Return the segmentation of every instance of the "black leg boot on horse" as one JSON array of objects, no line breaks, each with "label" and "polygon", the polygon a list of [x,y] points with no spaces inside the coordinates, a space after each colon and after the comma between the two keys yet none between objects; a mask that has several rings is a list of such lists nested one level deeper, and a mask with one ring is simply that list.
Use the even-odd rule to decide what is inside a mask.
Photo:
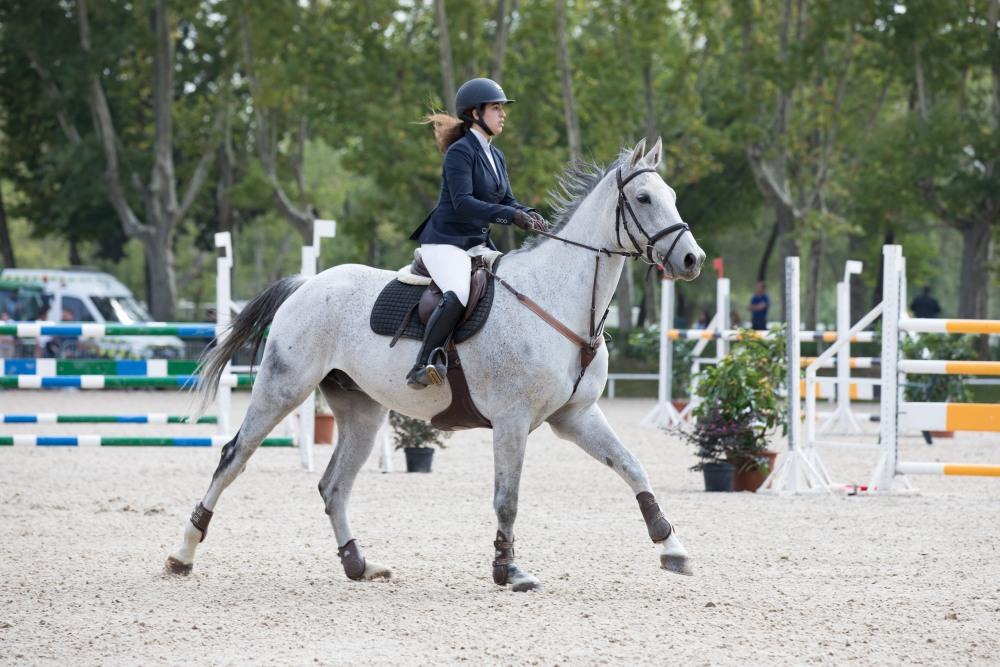
[{"label": "black leg boot on horse", "polygon": [[428,318],[423,341],[416,363],[407,376],[407,385],[411,388],[419,390],[431,385],[441,385],[447,374],[447,355],[443,349],[465,311],[465,307],[453,291],[444,292],[442,300]]}]

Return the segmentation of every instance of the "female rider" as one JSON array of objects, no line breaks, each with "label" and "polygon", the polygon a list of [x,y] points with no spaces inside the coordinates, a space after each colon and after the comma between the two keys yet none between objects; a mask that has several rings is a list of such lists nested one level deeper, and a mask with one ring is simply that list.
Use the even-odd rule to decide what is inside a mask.
[{"label": "female rider", "polygon": [[415,390],[442,383],[446,373],[442,348],[462,315],[469,296],[471,258],[496,249],[489,236],[489,224],[513,224],[524,229],[548,229],[547,224],[538,212],[517,202],[512,193],[503,153],[492,145],[492,139],[502,133],[506,116],[505,105],[512,103],[498,84],[490,79],[476,77],[462,85],[456,95],[457,118],[441,113],[430,115],[427,120],[434,124],[436,141],[444,156],[441,191],[437,205],[410,238],[420,242],[421,257],[432,278],[442,291],[443,299],[428,319],[422,346],[414,366],[407,376],[407,385]]}]

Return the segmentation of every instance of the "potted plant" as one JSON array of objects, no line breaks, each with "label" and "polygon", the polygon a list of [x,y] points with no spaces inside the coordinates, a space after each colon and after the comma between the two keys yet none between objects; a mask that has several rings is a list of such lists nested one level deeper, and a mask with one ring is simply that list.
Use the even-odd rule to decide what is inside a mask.
[{"label": "potted plant", "polygon": [[699,373],[695,390],[699,400],[693,411],[694,423],[690,431],[682,432],[682,437],[695,446],[699,461],[691,470],[701,470],[705,476],[706,490],[756,490],[769,473],[776,453],[767,449],[768,437],[780,426],[783,432],[787,426],[787,419],[779,392],[784,383],[786,366],[784,336],[780,330],[765,338],[758,338],[752,331],[742,330],[733,345],[731,353],[714,366],[708,366]]},{"label": "potted plant", "polygon": [[[977,358],[974,337],[967,335],[916,334],[904,337],[901,346],[902,355],[908,359],[929,359],[946,361],[961,360],[973,360]],[[971,392],[964,375],[922,375],[907,375],[907,382],[904,389],[904,397],[907,402],[968,402],[972,401]],[[925,431],[925,438],[930,445],[930,437],[953,437],[954,431]]]},{"label": "potted plant", "polygon": [[393,432],[393,438],[396,449],[403,449],[406,458],[407,472],[431,472],[434,449],[432,445],[444,448],[443,438],[452,435],[435,429],[428,421],[411,418],[391,410],[389,417],[389,422]]},{"label": "potted plant", "polygon": [[317,391],[314,402],[314,442],[317,444],[333,444],[333,437],[335,418],[327,402],[321,392]]}]

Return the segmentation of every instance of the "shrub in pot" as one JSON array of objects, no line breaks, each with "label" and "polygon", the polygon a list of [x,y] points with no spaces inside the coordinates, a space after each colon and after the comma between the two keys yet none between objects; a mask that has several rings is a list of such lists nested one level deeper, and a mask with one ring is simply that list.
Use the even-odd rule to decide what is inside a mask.
[{"label": "shrub in pot", "polygon": [[699,400],[693,411],[694,423],[691,430],[682,432],[682,437],[695,446],[699,462],[691,469],[706,472],[706,489],[710,476],[714,478],[722,463],[733,467],[735,488],[755,490],[770,471],[770,463],[775,455],[767,447],[769,437],[779,427],[785,432],[787,423],[783,400],[779,394],[785,382],[786,366],[784,336],[780,329],[766,338],[760,338],[751,330],[742,330],[732,345],[731,353],[714,366],[708,366],[698,374],[695,392]]},{"label": "shrub in pot", "polygon": [[389,415],[389,424],[392,429],[395,448],[404,450],[407,466],[407,472],[431,472],[434,449],[434,445],[444,448],[443,439],[452,435],[436,429],[427,421],[416,419],[391,411]]}]

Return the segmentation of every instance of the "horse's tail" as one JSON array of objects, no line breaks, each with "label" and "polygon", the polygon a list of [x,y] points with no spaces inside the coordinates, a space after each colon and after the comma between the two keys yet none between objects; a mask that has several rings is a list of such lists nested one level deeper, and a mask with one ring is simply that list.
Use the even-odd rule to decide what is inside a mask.
[{"label": "horse's tail", "polygon": [[307,279],[300,275],[293,275],[281,279],[272,284],[247,304],[221,335],[217,336],[201,356],[197,371],[199,378],[196,389],[200,398],[198,407],[191,419],[194,420],[201,416],[216,397],[221,376],[227,364],[241,347],[251,341],[254,345],[254,358],[278,309]]}]

